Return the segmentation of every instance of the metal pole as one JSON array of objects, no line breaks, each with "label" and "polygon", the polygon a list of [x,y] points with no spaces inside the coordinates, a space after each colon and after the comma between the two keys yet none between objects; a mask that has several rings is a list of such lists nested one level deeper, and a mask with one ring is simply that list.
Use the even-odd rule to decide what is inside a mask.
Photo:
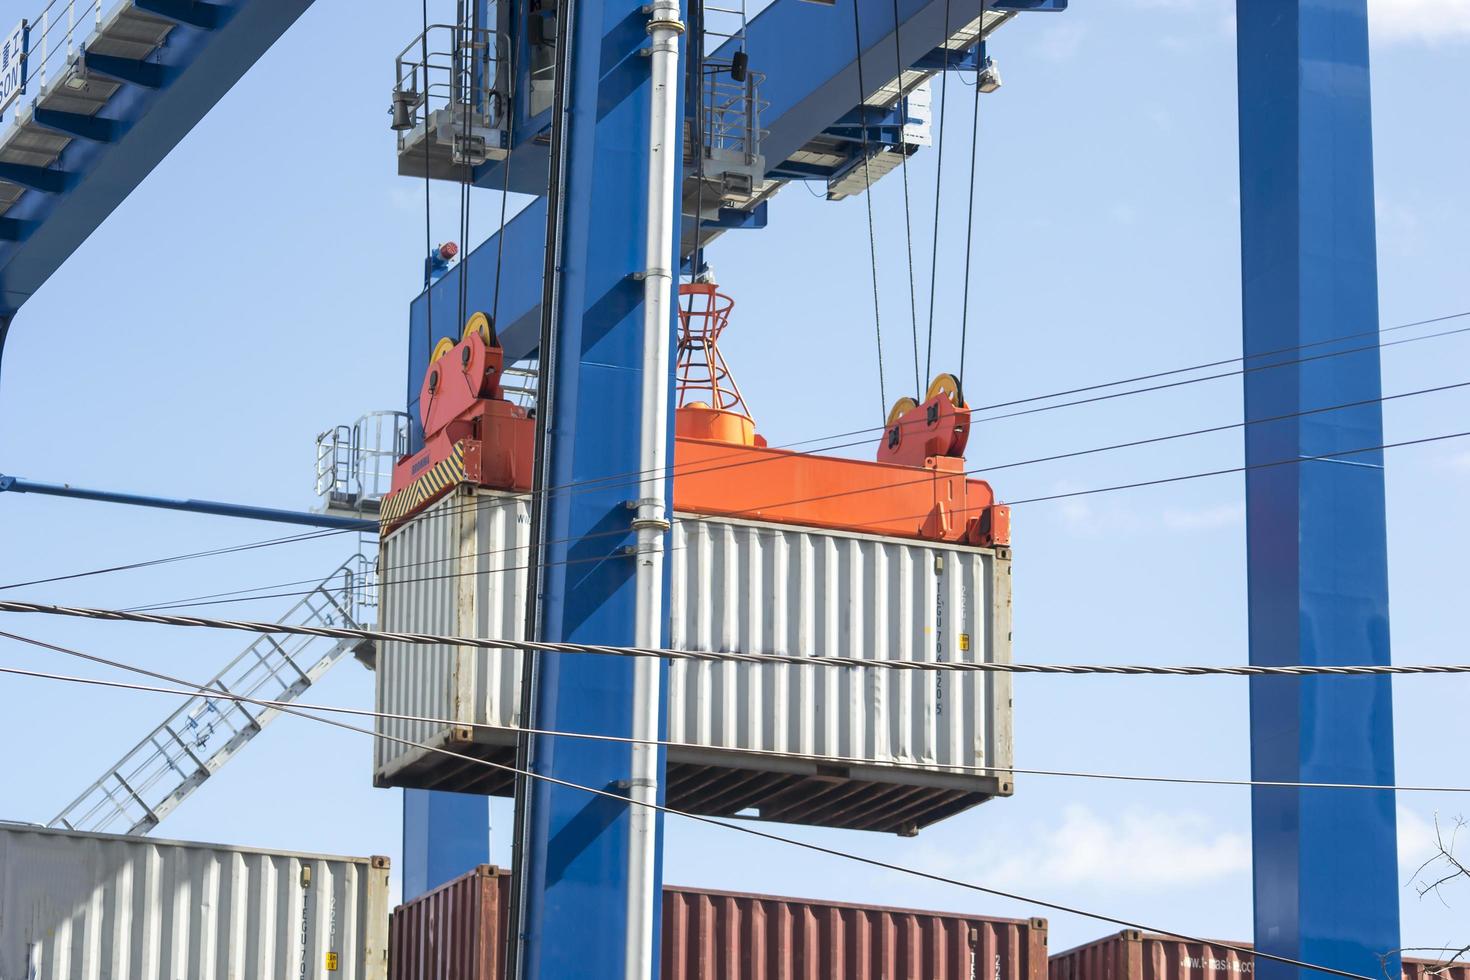
[{"label": "metal pole", "polygon": [[[1296,347],[1379,327],[1366,0],[1237,0],[1244,353]],[[1250,660],[1256,664],[1387,664],[1390,656],[1383,457],[1378,454],[1249,470],[1246,478]],[[1257,787],[1252,792],[1256,948],[1366,976],[1398,976],[1399,916],[1394,799],[1390,793],[1343,796],[1327,790]],[[1390,679],[1320,678],[1251,680],[1252,777],[1259,780],[1394,783]],[[1310,457],[1382,442],[1379,353],[1376,349],[1246,375],[1244,416],[1250,420],[1347,402],[1360,408],[1246,427],[1247,466]],[[1298,970],[1259,959],[1255,968],[1264,980],[1282,980]]]},{"label": "metal pole", "polygon": [[[667,457],[670,387],[670,335],[674,318],[674,230],[680,219],[676,179],[683,146],[678,137],[679,39],[685,30],[677,0],[654,0],[649,21],[651,76],[647,190],[648,216],[644,271],[640,450],[639,469],[646,475],[637,500],[637,603],[634,634],[638,645],[660,646],[664,639],[664,546],[671,526],[665,504],[668,494]],[[634,806],[630,813],[627,946],[625,976],[629,980],[649,980],[654,974],[653,947],[658,825],[657,812],[649,807]],[[638,802],[659,802],[660,749],[653,742],[660,738],[660,667],[657,661],[641,657],[634,670],[633,737],[650,741],[631,746],[631,798]]]}]

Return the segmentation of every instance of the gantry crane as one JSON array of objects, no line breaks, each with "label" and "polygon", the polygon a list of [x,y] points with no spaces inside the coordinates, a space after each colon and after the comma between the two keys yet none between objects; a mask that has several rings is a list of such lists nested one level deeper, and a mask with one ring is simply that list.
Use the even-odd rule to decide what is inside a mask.
[{"label": "gantry crane", "polygon": [[[545,386],[537,486],[562,485],[640,469],[639,451],[610,435],[608,405],[639,405],[640,341],[675,325],[643,320],[673,268],[648,268],[636,250],[599,248],[666,222],[674,256],[685,261],[723,230],[760,228],[782,180],[822,178],[833,198],[859,191],[922,140],[910,129],[911,83],[958,55],[979,60],[994,17],[1065,7],[1065,0],[776,0],[713,51],[696,31],[691,62],[723,65],[728,86],[695,142],[695,167],[679,167],[678,188],[695,187],[695,207],[648,176],[668,159],[669,141],[649,140],[651,75],[699,13],[669,0],[476,0],[463,5],[472,49],[469,75],[450,84],[441,165],[478,185],[536,194],[541,200],[502,230],[501,239],[456,266],[479,308],[499,269],[499,331],[509,362],[538,357]],[[311,0],[102,0],[91,24],[68,3],[70,28],[41,36],[68,40],[25,60],[39,70],[57,49],[63,65],[29,74],[30,91],[0,139],[0,343],[22,304],[303,11]],[[1316,344],[1378,327],[1366,0],[1237,0],[1245,340],[1247,357]],[[1384,663],[1389,660],[1382,454],[1335,462],[1324,455],[1381,442],[1378,351],[1370,348],[1326,364],[1295,361],[1246,377],[1247,413],[1283,420],[1246,429],[1251,656],[1258,663]],[[1273,787],[1253,791],[1257,941],[1262,950],[1366,975],[1383,968],[1374,951],[1398,948],[1392,805],[1384,795],[1324,798],[1321,790]],[[646,955],[647,934],[627,943],[633,895],[649,891],[627,873],[627,808],[538,782],[527,794],[531,818],[522,830],[524,976],[575,976],[592,948],[610,976]],[[1259,779],[1391,783],[1393,768],[1388,679],[1252,681],[1252,768]],[[550,495],[544,511],[543,637],[629,644],[639,626],[638,593],[627,581],[568,581],[566,555],[594,540],[592,526],[627,503],[610,489],[569,502]],[[633,688],[625,666],[557,656],[541,662],[536,719],[550,729],[573,714],[588,726],[627,731]],[[614,787],[628,780],[626,758],[604,746],[584,746],[537,759],[539,774]],[[432,286],[444,299],[413,304],[409,378],[421,378],[434,340],[458,332],[451,275]],[[1308,421],[1291,417],[1307,394],[1359,408]],[[412,144],[416,99],[427,87],[394,102]],[[659,501],[638,501],[643,530],[658,526]],[[576,932],[575,949],[559,949],[546,938]],[[437,123],[424,112],[422,140],[434,139]],[[957,41],[945,22],[974,33]]]}]

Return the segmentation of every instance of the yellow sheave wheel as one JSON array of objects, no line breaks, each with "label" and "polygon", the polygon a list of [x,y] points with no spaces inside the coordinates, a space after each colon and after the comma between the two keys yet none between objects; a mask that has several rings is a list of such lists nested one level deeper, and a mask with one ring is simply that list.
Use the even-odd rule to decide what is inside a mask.
[{"label": "yellow sheave wheel", "polygon": [[467,320],[461,339],[467,339],[472,333],[479,333],[481,337],[488,346],[495,346],[495,339],[492,332],[489,316],[482,312],[476,312]]},{"label": "yellow sheave wheel", "polygon": [[941,373],[934,378],[929,387],[925,397],[926,401],[941,393],[946,395],[955,407],[964,408],[965,404],[958,380],[952,373]]},{"label": "yellow sheave wheel", "polygon": [[890,426],[896,423],[902,416],[906,412],[916,407],[918,403],[912,398],[908,396],[904,396],[897,400],[889,411],[886,424]]},{"label": "yellow sheave wheel", "polygon": [[445,337],[439,340],[432,351],[431,358],[431,364],[440,359],[451,350],[455,346],[455,342],[450,338]]}]

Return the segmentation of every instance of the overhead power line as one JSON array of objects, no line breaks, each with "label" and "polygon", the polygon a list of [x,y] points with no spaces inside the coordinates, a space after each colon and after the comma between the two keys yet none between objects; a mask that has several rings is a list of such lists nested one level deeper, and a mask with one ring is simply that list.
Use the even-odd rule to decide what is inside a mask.
[{"label": "overhead power line", "polygon": [[[1251,355],[1244,357],[1225,359],[1142,375],[1039,395],[974,408],[973,411],[980,411],[1100,389],[1218,366],[1283,354],[1361,338],[1367,336],[1374,336],[1469,316],[1470,310],[1401,324],[1376,331],[1368,331]],[[228,553],[235,550],[246,550],[347,533],[351,529],[327,529],[278,538],[267,539],[230,548],[188,553],[142,562],[92,569],[80,572],[0,586],[0,591],[11,589],[108,573]],[[626,477],[642,477],[642,471],[612,475],[608,477],[577,481],[558,487],[549,487],[536,493],[549,494],[582,486],[588,486]],[[812,438],[774,447],[780,449],[790,449],[797,446],[868,433],[882,431],[882,426],[848,431],[827,436]],[[1437,338],[1470,331],[1469,327],[1394,341],[1393,345]],[[711,469],[722,469],[726,466],[705,467],[698,469],[681,468],[672,463],[668,468],[669,472],[701,473]],[[841,443],[803,452],[802,454],[814,454],[852,446],[860,443]],[[1032,461],[972,469],[968,473],[990,472],[998,469],[1028,464]],[[726,465],[731,467],[753,465],[752,461],[744,458],[745,454],[731,453],[727,458],[744,460]],[[1357,353],[1370,348],[1354,348],[1346,351],[1334,352],[1322,356],[1340,356],[1344,354]],[[1226,375],[1212,375],[1205,378],[1191,379],[1187,383],[1216,379],[1240,373],[1233,372]],[[1068,458],[1078,453],[1039,458],[1037,462]],[[1156,440],[1141,440],[1116,445],[1121,448]],[[1288,366],[1299,361],[1287,361],[1274,363],[1268,367]],[[1212,431],[1208,429],[1163,438],[1176,438],[1180,435],[1188,435]],[[1414,392],[1389,397],[1404,397]],[[1088,450],[1084,452],[1094,452],[1103,450]],[[1443,390],[1436,388],[1423,391]],[[1158,390],[1151,388],[1146,391]]]},{"label": "overhead power line", "polygon": [[1384,665],[1160,665],[1044,664],[950,661],[879,660],[845,657],[756,654],[493,638],[327,626],[312,626],[150,613],[5,600],[0,600],[0,612],[31,613],[95,620],[224,630],[261,634],[279,634],[485,649],[664,658],[675,660],[845,668],[887,669],[926,672],[1137,676],[1338,677],[1462,674],[1470,673],[1470,664]]},{"label": "overhead power line", "polygon": [[[1406,398],[1470,387],[1470,380],[1247,421],[1229,423],[1000,464],[986,464],[966,470],[964,475],[991,474],[999,471],[1187,438],[1376,404]],[[275,583],[258,587],[221,592],[129,607],[126,611],[185,608],[231,602],[293,597],[307,594],[308,590],[296,592],[265,591],[299,585],[316,585],[316,578]],[[933,475],[927,474],[910,480],[878,487],[843,490],[809,497],[764,502],[717,516],[734,517],[756,515],[767,509],[866,494],[880,494],[896,488],[930,481]],[[427,576],[394,579],[395,586],[447,579],[510,573],[527,570],[525,565],[512,565],[489,569],[474,569]],[[481,504],[473,501],[424,514],[417,520],[435,520],[472,510]],[[461,558],[479,558],[527,550],[527,545],[510,545],[465,553]],[[436,558],[393,565],[395,574],[414,567],[447,564],[449,558]],[[591,533],[566,541],[627,536],[626,528]],[[1233,472],[1227,469],[1161,479],[1164,483]],[[925,519],[926,514],[892,515],[892,522]],[[567,560],[564,564],[605,560],[604,556]],[[1041,498],[1015,500],[1011,505],[1039,502]],[[1097,488],[1077,492],[1087,494],[1102,492],[1112,488]],[[684,550],[672,545],[670,551]],[[1301,462],[1300,458],[1284,462]]]},{"label": "overhead power line", "polygon": [[[232,701],[249,700],[259,705],[298,712],[315,711],[383,720],[465,727],[478,730],[634,745],[644,744],[670,748],[684,747],[689,743],[666,739],[640,739],[634,737],[493,724],[307,702],[257,699],[213,687],[190,691],[0,666],[0,674],[138,691],[189,696],[206,693],[211,699]],[[887,766],[896,770],[917,768],[989,775],[998,773],[1113,781],[1251,788],[1255,787],[1437,793],[1470,793],[1470,786],[1451,786],[1262,780],[1134,774],[934,762],[916,763],[893,762]],[[168,679],[137,665],[100,656],[1,630],[0,637],[118,669]],[[881,765],[871,758],[867,758],[742,748],[742,754],[766,758],[830,764]]]},{"label": "overhead power line", "polygon": [[[1204,939],[1078,907],[994,888],[977,883],[845,851],[722,819],[692,813],[649,801],[633,799],[618,793],[573,782],[519,767],[477,758],[468,754],[385,734],[337,720],[291,711],[298,716],[323,724],[501,771],[526,779],[537,780],[608,799],[620,804],[644,806],[661,813],[825,855],[1054,911],[1168,936],[1189,942],[1204,943]],[[1258,958],[1355,980],[1375,980],[1370,977],[1214,940],[1213,945]],[[170,677],[170,681],[193,690],[164,692],[192,697],[200,695],[217,696],[214,689]],[[239,701],[269,706],[268,702],[237,695]],[[110,686],[121,686],[123,682],[102,682]]]}]

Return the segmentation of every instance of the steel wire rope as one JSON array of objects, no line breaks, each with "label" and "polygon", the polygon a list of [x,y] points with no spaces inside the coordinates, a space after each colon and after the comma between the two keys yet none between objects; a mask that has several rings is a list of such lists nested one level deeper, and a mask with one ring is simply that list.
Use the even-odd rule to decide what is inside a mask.
[{"label": "steel wire rope", "polygon": [[120,571],[125,571],[194,559],[251,550],[343,533],[344,529],[326,529],[319,531],[307,532],[236,545],[93,569],[83,571],[0,585],[0,592],[31,586],[72,580]]},{"label": "steel wire rope", "polygon": [[[514,135],[517,89],[518,43],[508,42],[508,60],[505,103],[502,110],[505,122],[507,151],[502,164],[502,183],[496,255],[495,280],[492,297],[491,322],[492,329],[498,334],[500,328],[498,316],[503,272],[508,202],[512,161],[515,146]],[[497,30],[494,35],[498,41],[500,35]],[[497,71],[501,68],[497,57]]]},{"label": "steel wire rope", "polygon": [[[975,417],[973,413],[1127,383],[1123,381],[1094,385],[1053,394],[972,407],[971,425],[1003,420],[1131,396],[1178,388],[1200,383],[1412,343],[1470,333],[1468,326],[1433,333],[1282,361],[1163,384],[1042,406],[1022,411]],[[639,470],[580,480],[546,488],[543,493],[558,494],[576,491],[581,487],[605,489],[609,486],[637,487],[649,478],[650,470]],[[720,459],[735,460],[729,463],[693,469],[672,463],[663,468],[666,475],[688,475],[757,465],[779,457],[765,456],[750,460],[746,452],[729,452],[701,462],[712,463]],[[772,447],[779,450],[851,436],[882,432],[891,427],[886,425],[852,430],[800,440]],[[807,456],[868,444],[870,440],[862,439],[820,446],[792,454]],[[1470,315],[1469,311],[1382,330],[1386,332]],[[1147,376],[1160,377],[1192,371],[1200,367],[1189,367]],[[1340,338],[1303,345],[1301,349],[1352,338]],[[1249,359],[1243,357],[1217,363],[1236,363]],[[923,419],[903,424],[924,425]]]},{"label": "steel wire rope", "polygon": [[425,357],[431,357],[434,346],[433,293],[432,259],[435,251],[432,236],[431,197],[430,114],[429,99],[430,95],[428,33],[429,29],[428,0],[422,0],[422,18],[421,53],[423,77],[422,103],[424,118],[424,202],[425,256],[424,292],[425,300]]},{"label": "steel wire rope", "polygon": [[[460,182],[459,240],[461,249],[457,296],[457,328],[461,329],[467,319],[468,276],[464,264],[470,249],[470,186],[473,173],[473,164],[469,163],[470,129],[471,108],[475,97],[472,83],[467,89],[463,63],[466,47],[472,54],[475,49],[475,34],[474,23],[478,13],[478,4],[475,18],[470,18],[464,0],[459,0],[454,34],[459,51],[451,63],[456,82],[451,87],[451,95],[463,115],[460,152],[464,157]],[[463,34],[466,22],[470,24],[468,46]],[[467,91],[468,99],[461,98],[456,90]],[[474,78],[474,70],[471,66],[470,81]]]},{"label": "steel wire rope", "polygon": [[[206,695],[212,700],[252,700],[258,704],[299,714],[314,711],[382,720],[464,727],[480,730],[622,744],[644,744],[677,749],[690,744],[671,739],[641,739],[636,737],[487,723],[300,701],[267,699],[191,682],[161,674],[129,662],[112,659],[35,638],[0,630],[0,637],[119,670],[186,685],[195,691],[160,689],[100,679],[0,666],[0,674],[188,696]],[[1119,773],[934,762],[929,761],[877,763],[870,758],[742,748],[741,753],[765,758],[837,764],[881,765],[899,772],[909,769],[942,770],[983,774],[999,773],[1116,781],[1230,787],[1260,787],[1461,794],[1470,792],[1470,786],[1263,780]]]},{"label": "steel wire rope", "polygon": [[977,63],[975,84],[970,165],[963,289],[961,313],[960,360],[958,372],[959,387],[963,393],[966,368],[967,337],[969,318],[969,301],[972,276],[972,249],[976,206],[975,189],[978,166],[978,142],[980,119],[980,107],[981,87],[979,83],[980,74],[983,70],[983,63]]},{"label": "steel wire rope", "polygon": [[[905,138],[906,115],[900,115],[898,149],[902,181],[908,280],[913,341],[915,387],[913,396],[918,400],[925,391],[920,368],[916,281],[913,256],[913,239],[908,166],[907,142]],[[905,68],[901,45],[901,18],[898,0],[893,0],[894,28],[894,49],[896,70],[895,85],[898,97],[895,109],[902,111],[906,98],[903,81]],[[946,29],[945,40],[949,36]]]},{"label": "steel wire rope", "polygon": [[[315,626],[173,615],[0,599],[0,612],[27,613],[96,620],[223,630],[261,634],[279,634],[491,649],[543,651],[666,658],[673,660],[889,669],[925,672],[1100,675],[1217,676],[1378,676],[1470,673],[1470,664],[1412,665],[1346,665],[1218,666],[1196,665],[1168,666],[1128,665],[996,663],[964,661],[874,660],[861,658],[778,654],[751,654],[597,644],[521,640],[327,626]],[[1339,458],[1351,454],[1470,436],[1468,431],[1349,451],[1255,465],[1264,466]],[[1080,495],[1081,491],[1037,499],[1052,499]],[[1251,468],[1243,467],[1206,475]]]},{"label": "steel wire rope", "polygon": [[[1147,380],[1291,352],[1438,323],[1470,316],[1470,310],[1404,323],[1374,331],[1365,331],[1295,346],[1234,358],[1224,359],[1097,384],[976,407],[971,411],[983,411],[993,408],[1004,407]],[[209,556],[234,550],[243,550],[347,533],[359,533],[354,529],[333,528],[278,538],[266,539],[227,549],[213,549],[203,552],[182,554],[148,561],[117,566],[110,566],[43,579],[0,585],[0,591],[56,581],[71,579]],[[1470,328],[1457,328],[1424,335],[1316,355],[1309,358],[1301,358],[1193,379],[1173,384],[1121,392],[1109,397],[1139,394],[1228,377],[1334,357],[1466,333]],[[530,492],[529,496],[564,492],[585,485],[593,485],[621,477],[644,477],[649,470],[578,481]],[[784,449],[816,442],[881,431],[882,427],[846,431],[785,444],[773,448]],[[666,467],[667,472],[689,474],[755,464],[760,461],[746,461],[694,470],[681,470],[676,464]],[[794,455],[809,455],[864,444],[865,440],[818,447]],[[1002,466],[969,469],[968,475],[1021,464],[1002,464]],[[1016,416],[1012,414],[979,418],[976,422],[997,421]],[[1089,403],[1091,399],[1054,406],[1060,408]],[[732,453],[718,458],[739,458],[744,454]],[[637,485],[641,479],[624,485]],[[1054,457],[1043,457],[1044,462]],[[1050,405],[1040,410],[1050,410]]]},{"label": "steel wire rope", "polygon": [[858,1],[853,0],[853,16],[858,94],[857,110],[865,188],[863,192],[866,208],[874,308],[874,318],[880,398],[880,418],[886,419],[890,408],[886,395],[881,328],[881,317],[872,188],[867,130],[867,98],[863,66],[863,51]]},{"label": "steel wire rope", "polygon": [[943,36],[944,37],[939,109],[937,117],[939,123],[936,152],[936,172],[933,240],[931,247],[931,261],[927,336],[924,377],[932,377],[932,359],[935,315],[940,219],[942,204],[942,187],[944,139],[947,127],[945,117],[950,60],[951,14],[952,0],[945,0]]},{"label": "steel wire rope", "polygon": [[[1006,891],[948,876],[841,850],[718,818],[692,813],[649,801],[634,799],[612,791],[588,786],[519,767],[477,758],[467,754],[378,732],[337,720],[294,711],[288,713],[322,724],[442,755],[508,773],[521,779],[536,780],[583,792],[622,804],[644,806],[661,813],[858,863],[1052,910],[1199,943],[1206,941],[1196,937],[1060,903]],[[1355,980],[1375,980],[1370,977],[1216,941],[1214,945],[1260,958]],[[193,687],[192,691],[161,692],[195,696],[214,693],[214,689],[171,678],[172,683]],[[122,686],[125,682],[106,682],[106,686]],[[246,704],[259,700],[241,697]]]},{"label": "steel wire rope", "polygon": [[[1209,434],[1383,403],[1404,398],[1467,388],[1470,380],[1248,421],[1230,423],[1001,464],[976,467],[961,474],[987,473]],[[319,582],[313,578],[130,607],[123,611],[149,611],[219,604],[213,601],[251,601],[307,595],[317,590],[248,595],[253,592]],[[935,477],[930,474],[910,481],[878,487],[839,491],[821,495],[758,504],[744,510],[694,515],[713,518],[739,518],[767,509],[858,495],[887,492],[898,487],[928,482]],[[492,569],[477,569],[440,575],[395,580],[392,584],[401,585],[527,570],[527,566],[506,566]],[[483,557],[525,550],[528,546],[513,545],[466,553],[459,558]],[[625,528],[586,534],[557,543],[628,535]],[[395,566],[395,570],[441,564],[453,560],[447,557],[411,562]],[[1203,473],[1167,478],[1162,482],[1175,482],[1234,471],[1207,471]],[[925,519],[927,513],[887,517],[888,522]],[[565,561],[569,564],[616,559],[617,554]],[[1011,501],[1010,506],[1052,498]],[[452,515],[436,513],[423,515],[427,519]],[[1109,488],[1099,488],[1081,493],[1101,492]],[[671,551],[686,550],[679,547],[670,547]]]}]

